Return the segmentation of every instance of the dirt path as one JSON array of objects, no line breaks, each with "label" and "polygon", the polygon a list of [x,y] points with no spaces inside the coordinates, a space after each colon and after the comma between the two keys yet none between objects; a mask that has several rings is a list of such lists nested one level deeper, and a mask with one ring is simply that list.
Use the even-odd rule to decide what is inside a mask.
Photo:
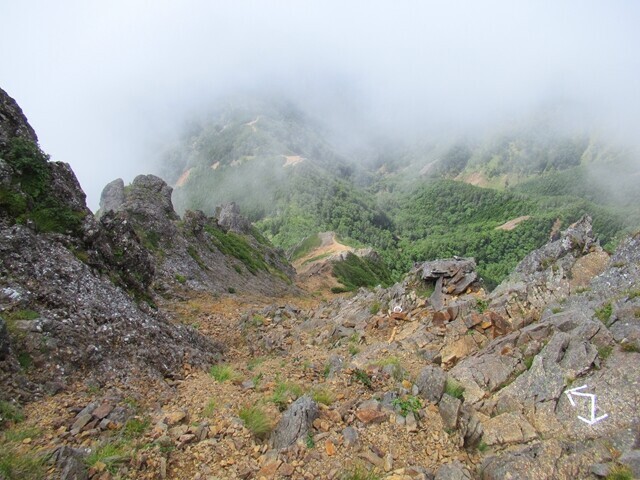
[{"label": "dirt path", "polygon": [[353,248],[340,243],[333,232],[326,232],[318,234],[321,240],[321,245],[292,263],[298,275],[303,275],[313,269],[315,265],[326,262],[331,256],[346,252],[353,252]]}]

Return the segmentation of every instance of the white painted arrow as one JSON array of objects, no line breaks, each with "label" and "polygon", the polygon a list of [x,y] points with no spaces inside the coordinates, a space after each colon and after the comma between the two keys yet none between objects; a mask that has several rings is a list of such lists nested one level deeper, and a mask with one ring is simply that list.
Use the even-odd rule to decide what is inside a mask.
[{"label": "white painted arrow", "polygon": [[579,415],[576,417],[579,419],[590,425],[593,425],[598,422],[608,417],[608,414],[605,414],[599,417],[596,417],[596,395],[594,394],[580,392],[585,389],[589,387],[585,384],[585,385],[578,387],[565,391],[565,395],[566,394],[572,406],[576,408],[576,404],[572,396],[572,395],[586,397],[590,398],[591,402],[591,418],[589,419],[583,417]]}]

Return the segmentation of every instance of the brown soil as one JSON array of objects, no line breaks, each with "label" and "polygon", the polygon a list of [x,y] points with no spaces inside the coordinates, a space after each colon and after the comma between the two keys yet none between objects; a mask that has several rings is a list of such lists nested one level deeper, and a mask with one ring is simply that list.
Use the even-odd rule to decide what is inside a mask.
[{"label": "brown soil", "polygon": [[175,187],[180,187],[184,186],[187,182],[190,175],[192,169],[187,169],[189,170],[184,171],[177,181],[175,185]]},{"label": "brown soil", "polygon": [[495,228],[498,230],[510,231],[514,229],[521,223],[527,220],[531,217],[527,215],[528,216],[524,216],[518,217],[507,222]]}]

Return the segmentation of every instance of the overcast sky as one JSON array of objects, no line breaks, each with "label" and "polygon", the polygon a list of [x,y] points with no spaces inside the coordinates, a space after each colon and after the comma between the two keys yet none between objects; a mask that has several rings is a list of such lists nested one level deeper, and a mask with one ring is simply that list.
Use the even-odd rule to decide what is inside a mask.
[{"label": "overcast sky", "polygon": [[350,97],[368,116],[392,127],[410,124],[472,126],[534,107],[539,102],[560,98],[585,103],[609,127],[633,136],[640,125],[640,1],[539,0],[525,1],[369,1],[117,0],[0,0],[0,86],[19,102],[52,160],[70,162],[88,196],[89,206],[95,210],[102,186],[118,176],[128,181],[149,169],[145,162],[153,145],[173,134],[194,110],[240,88],[270,87],[319,104],[331,104],[331,97]]}]

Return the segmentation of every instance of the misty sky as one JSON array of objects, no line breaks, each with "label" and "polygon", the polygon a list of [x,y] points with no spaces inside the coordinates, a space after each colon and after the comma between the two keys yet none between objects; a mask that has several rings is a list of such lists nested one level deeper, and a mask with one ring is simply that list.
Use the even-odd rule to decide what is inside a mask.
[{"label": "misty sky", "polygon": [[172,138],[193,112],[214,104],[216,100],[239,89],[276,90],[316,108],[353,102],[360,114],[376,123],[398,131],[409,126],[438,126],[471,127],[535,108],[538,103],[560,99],[581,103],[606,126],[633,139],[640,124],[640,1],[516,1],[306,1],[90,0],[0,0],[0,86],[19,102],[52,160],[70,162],[88,196],[89,207],[96,209],[101,188],[113,178],[122,177],[127,181],[149,169],[146,163],[163,140]]}]

